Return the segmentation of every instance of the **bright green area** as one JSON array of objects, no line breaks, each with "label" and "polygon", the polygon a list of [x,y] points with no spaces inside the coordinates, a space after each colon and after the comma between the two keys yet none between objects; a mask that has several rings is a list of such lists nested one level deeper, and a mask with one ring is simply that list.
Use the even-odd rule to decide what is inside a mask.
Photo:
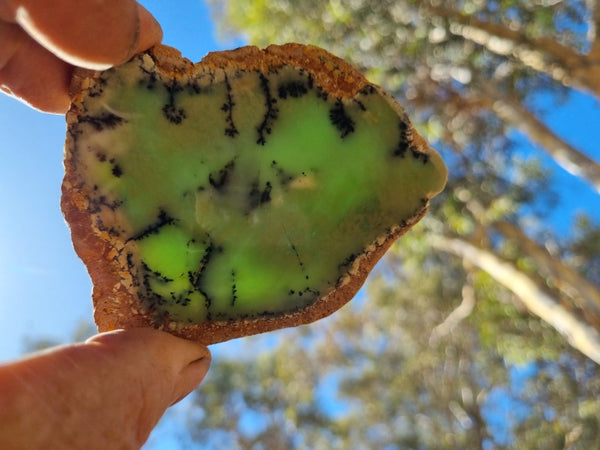
[{"label": "bright green area", "polygon": [[[107,72],[103,94],[85,99],[88,117],[119,116],[123,122],[99,130],[88,122],[78,126],[85,133],[76,141],[81,173],[88,186],[96,186],[93,196],[118,207],[101,207],[97,217],[105,228],[119,229],[123,243],[120,260],[124,266],[133,264],[140,297],[147,301],[148,306],[177,320],[194,322],[288,312],[304,307],[332,289],[349,269],[352,259],[391,228],[421,211],[424,201],[442,189],[445,179],[445,168],[437,153],[430,151],[427,164],[408,150],[403,158],[392,154],[402,138],[399,128],[400,118],[390,99],[375,91],[343,102],[342,119],[352,123],[352,130],[345,134],[329,117],[336,108],[336,98],[322,99],[310,85],[307,76],[291,68],[269,75],[267,97],[264,81],[254,72],[201,74],[195,79],[180,80],[173,95],[166,86],[169,80],[157,80],[149,89],[147,76],[134,61],[116,71]],[[289,84],[306,88],[295,96],[278,94]],[[266,105],[269,96],[273,99],[270,115]]]}]

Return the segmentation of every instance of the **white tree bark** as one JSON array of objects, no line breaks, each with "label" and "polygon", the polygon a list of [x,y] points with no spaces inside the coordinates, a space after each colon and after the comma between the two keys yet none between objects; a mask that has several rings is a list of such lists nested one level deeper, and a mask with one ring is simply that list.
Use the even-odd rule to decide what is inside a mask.
[{"label": "white tree bark", "polygon": [[[521,131],[533,142],[537,144],[545,151],[564,169],[573,175],[581,178],[590,184],[600,194],[600,164],[575,148],[561,138],[542,122],[536,118],[534,114],[522,105],[511,100],[491,97],[491,108],[503,121]],[[483,95],[494,95],[486,89]]]},{"label": "white tree bark", "polygon": [[552,326],[567,339],[571,346],[578,350],[600,365],[600,334],[597,330],[581,320],[570,311],[561,306],[559,302],[545,291],[534,281],[508,261],[504,260],[490,251],[479,248],[463,240],[456,238],[449,238],[438,235],[431,235],[430,243],[437,249],[454,254],[468,261],[480,269],[485,271],[497,281],[513,292],[520,299],[530,312],[536,315]]},{"label": "white tree bark", "polygon": [[594,25],[590,45],[590,52],[586,54],[579,53],[574,49],[548,37],[534,38],[529,37],[523,30],[514,29],[498,24],[480,20],[473,16],[463,14],[446,7],[428,6],[427,8],[432,14],[447,18],[451,23],[449,31],[454,34],[484,47],[493,53],[512,58],[520,64],[546,74],[562,84],[589,92],[600,99],[600,62],[597,57],[600,50],[600,42],[596,28],[600,22],[600,14],[598,6],[591,2],[590,13]]},{"label": "white tree bark", "polygon": [[513,224],[508,222],[498,222],[493,225],[499,232],[503,234],[506,238],[514,240],[523,251],[534,260],[539,269],[543,272],[545,277],[549,278],[557,288],[564,294],[571,298],[575,304],[581,308],[593,312],[596,316],[600,317],[600,288],[591,282],[572,268],[564,264],[547,251],[544,247],[528,237],[523,231]]}]

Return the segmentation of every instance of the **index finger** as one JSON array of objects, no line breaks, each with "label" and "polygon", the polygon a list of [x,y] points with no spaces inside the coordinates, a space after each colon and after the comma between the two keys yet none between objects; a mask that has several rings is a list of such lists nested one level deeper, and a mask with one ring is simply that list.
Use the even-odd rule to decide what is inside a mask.
[{"label": "index finger", "polygon": [[159,43],[162,38],[162,31],[159,24],[146,9],[133,0],[0,0],[0,18],[18,23],[33,39],[62,59],[74,65],[96,70],[102,70],[125,61],[135,54]]}]

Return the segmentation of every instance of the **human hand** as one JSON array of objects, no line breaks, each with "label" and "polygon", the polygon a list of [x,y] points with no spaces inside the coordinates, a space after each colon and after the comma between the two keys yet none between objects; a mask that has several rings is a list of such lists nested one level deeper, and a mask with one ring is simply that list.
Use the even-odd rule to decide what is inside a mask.
[{"label": "human hand", "polygon": [[83,343],[54,348],[13,363],[0,366],[0,448],[21,449],[81,448],[90,449],[133,449],[141,446],[166,409],[189,393],[203,380],[210,365],[210,353],[205,346],[149,328],[137,328],[100,334]]},{"label": "human hand", "polygon": [[97,70],[105,69],[123,62],[132,56],[160,42],[162,38],[162,31],[159,24],[146,9],[132,0],[0,0],[0,89],[35,108],[48,112],[61,114],[66,112],[70,103],[69,86],[74,65]]}]

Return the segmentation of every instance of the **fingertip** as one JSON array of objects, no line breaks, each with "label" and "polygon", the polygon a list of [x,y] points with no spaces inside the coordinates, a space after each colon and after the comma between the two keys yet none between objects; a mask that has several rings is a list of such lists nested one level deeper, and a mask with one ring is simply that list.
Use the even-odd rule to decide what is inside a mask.
[{"label": "fingertip", "polygon": [[126,61],[135,54],[159,43],[162,38],[162,30],[155,18],[134,0],[121,0],[117,2],[74,2],[70,0],[55,0],[51,3],[44,0],[20,0],[12,4],[14,19],[33,39],[62,59],[73,65],[95,70],[103,70]]},{"label": "fingertip", "polygon": [[170,405],[171,406],[179,402],[197,388],[204,380],[210,368],[211,362],[210,353],[209,356],[192,362],[181,372],[180,379],[174,392],[173,399]]},{"label": "fingertip", "polygon": [[212,358],[209,349],[203,344],[174,336],[168,333],[150,328],[134,328],[123,330],[116,330],[99,334],[87,340],[86,344],[112,348],[112,352],[123,351],[148,361],[154,368],[155,375],[161,373],[172,381],[171,387],[167,392],[166,405],[173,405],[182,399],[195,389],[205,378],[210,367]]},{"label": "fingertip", "polygon": [[187,369],[194,373],[194,376],[198,377],[199,379],[198,383],[204,379],[208,372],[212,363],[212,356],[207,348],[206,354],[201,358],[190,363]]},{"label": "fingertip", "polygon": [[164,331],[157,330],[152,328],[140,327],[141,328],[120,329],[98,334],[88,339],[85,344],[94,344],[107,345],[121,348],[126,347],[135,352],[143,351],[144,354],[161,361],[164,365],[175,367],[179,370],[186,367],[192,362],[206,358],[211,359],[210,352],[206,346],[199,343],[174,336]]},{"label": "fingertip", "polygon": [[0,89],[7,94],[40,111],[57,114],[64,114],[68,109],[70,102],[68,91],[73,68],[50,52],[40,46],[28,36],[21,32],[18,45],[8,54],[3,55],[2,65],[0,69]]},{"label": "fingertip", "polygon": [[149,11],[141,5],[138,4],[139,32],[138,44],[137,46],[136,53],[141,52],[161,42],[163,37],[163,32],[159,23]]}]

